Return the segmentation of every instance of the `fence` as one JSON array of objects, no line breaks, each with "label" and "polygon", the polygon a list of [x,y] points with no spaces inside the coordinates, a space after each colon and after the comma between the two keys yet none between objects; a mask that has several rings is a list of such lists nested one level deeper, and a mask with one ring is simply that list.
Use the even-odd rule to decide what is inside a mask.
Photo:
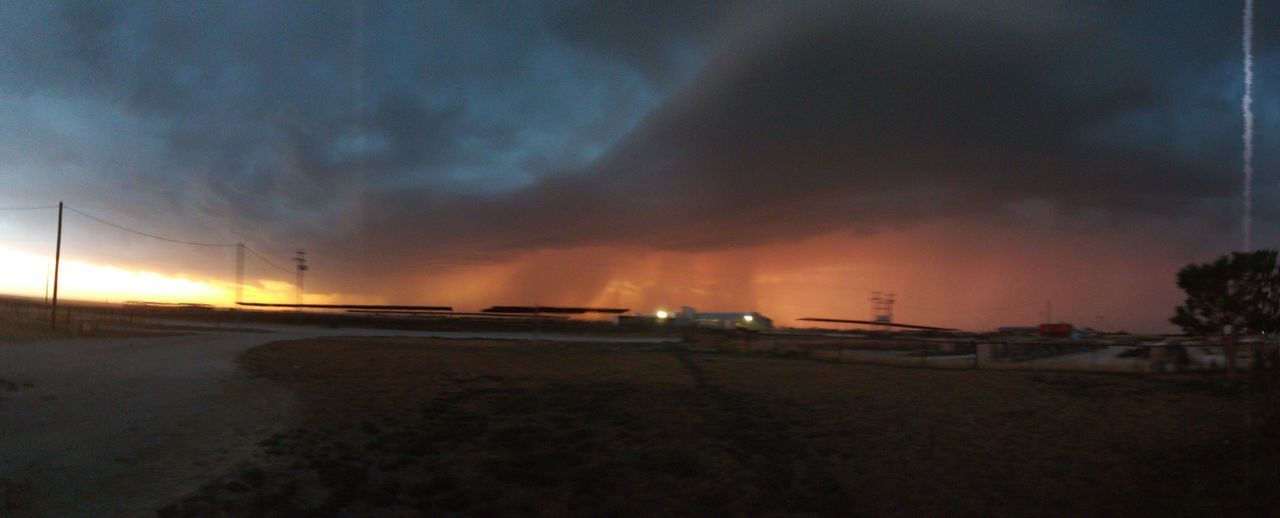
[{"label": "fence", "polygon": [[[754,353],[806,357],[827,361],[941,369],[1044,370],[1125,373],[1213,372],[1226,370],[1226,355],[1221,345],[1210,343],[1111,343],[1080,341],[1037,341],[940,339],[832,338],[801,335],[770,335],[721,344],[714,349]],[[1280,343],[1243,344],[1238,348],[1237,367],[1246,370],[1258,363],[1273,366],[1280,362]]]},{"label": "fence", "polygon": [[49,330],[52,317],[50,305],[38,301],[10,300],[0,302],[0,326],[21,329],[48,330],[53,334],[74,336],[95,334],[102,327],[132,325],[135,320],[135,312],[118,306],[105,305],[101,306],[61,305],[57,310],[54,329]]}]

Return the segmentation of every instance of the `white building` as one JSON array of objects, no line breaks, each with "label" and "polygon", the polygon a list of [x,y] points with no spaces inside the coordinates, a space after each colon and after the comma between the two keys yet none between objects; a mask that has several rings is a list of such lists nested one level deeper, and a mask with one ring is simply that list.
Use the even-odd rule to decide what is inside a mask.
[{"label": "white building", "polygon": [[670,325],[700,327],[724,329],[739,329],[759,330],[772,328],[772,320],[757,312],[698,312],[693,308],[685,306],[678,312],[672,313],[660,310],[653,316],[660,322],[665,322]]}]

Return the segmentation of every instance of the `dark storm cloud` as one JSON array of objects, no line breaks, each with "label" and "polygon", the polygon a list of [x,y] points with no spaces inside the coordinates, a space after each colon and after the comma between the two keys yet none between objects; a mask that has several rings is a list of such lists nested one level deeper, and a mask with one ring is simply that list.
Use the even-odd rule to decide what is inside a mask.
[{"label": "dark storm cloud", "polygon": [[[458,243],[481,249],[513,249],[615,243],[682,249],[699,249],[753,244],[835,230],[866,230],[939,218],[1009,216],[1003,209],[1031,200],[1052,204],[1068,211],[1177,217],[1218,216],[1238,193],[1238,78],[1233,76],[1238,42],[1238,12],[1204,5],[1162,5],[1158,12],[1096,4],[1041,2],[1010,7],[1002,3],[951,5],[940,2],[866,2],[758,12],[731,18],[742,24],[687,88],[671,96],[619,145],[579,174],[553,177],[496,199],[433,198],[423,193],[399,192],[383,198],[388,205],[410,207],[426,199],[413,224],[442,246]],[[1276,62],[1267,39],[1259,38],[1264,62]],[[1273,184],[1273,174],[1258,183]]]},{"label": "dark storm cloud", "polygon": [[654,84],[670,87],[683,83],[699,64],[698,51],[714,42],[725,27],[727,18],[733,13],[733,3],[725,0],[711,0],[700,2],[671,2],[659,0],[628,1],[624,0],[576,1],[565,6],[552,21],[555,29],[570,44],[606,54],[630,64]]},{"label": "dark storm cloud", "polygon": [[[294,230],[309,234],[364,234],[358,224],[371,196],[416,187],[442,193],[500,193],[530,184],[542,176],[579,169],[609,147],[659,101],[660,88],[630,64],[569,45],[551,22],[565,6],[533,3],[504,6],[475,3],[219,2],[203,3],[6,4],[0,20],[0,103],[30,120],[12,117],[0,126],[7,162],[1,170],[7,177],[39,178],[35,195],[72,198],[75,203],[114,211],[137,222],[153,212],[178,212],[183,216],[159,222],[172,225],[189,218],[216,229],[232,220],[232,233],[264,241]],[[98,185],[94,192],[66,192],[67,185]]]},{"label": "dark storm cloud", "polygon": [[[1118,2],[916,2],[756,3],[387,3],[9,4],[0,18],[0,103],[27,118],[0,124],[0,145],[10,156],[0,175],[48,174],[65,184],[97,180],[109,186],[79,200],[124,212],[178,211],[207,233],[218,229],[256,241],[316,247],[358,257],[374,254],[396,262],[449,253],[468,261],[536,248],[620,244],[672,249],[709,249],[787,240],[833,231],[865,232],[945,218],[1016,219],[1027,202],[1049,204],[1068,213],[1223,218],[1239,187],[1239,14],[1234,7],[1210,3],[1161,3],[1157,9]],[[1275,28],[1258,16],[1259,208],[1274,198],[1277,121]]]}]

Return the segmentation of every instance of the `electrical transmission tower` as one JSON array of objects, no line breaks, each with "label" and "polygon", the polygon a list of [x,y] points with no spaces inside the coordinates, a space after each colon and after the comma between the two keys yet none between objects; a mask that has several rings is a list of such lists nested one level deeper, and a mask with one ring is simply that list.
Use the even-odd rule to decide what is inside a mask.
[{"label": "electrical transmission tower", "polygon": [[872,293],[871,299],[872,309],[872,321],[879,323],[886,324],[892,323],[893,319],[893,306],[895,302],[895,294],[891,293],[885,294],[877,291]]},{"label": "electrical transmission tower", "polygon": [[308,269],[305,256],[306,252],[303,250],[297,250],[294,260],[297,269],[296,274],[296,303],[300,305],[303,303],[303,289],[304,274]]}]

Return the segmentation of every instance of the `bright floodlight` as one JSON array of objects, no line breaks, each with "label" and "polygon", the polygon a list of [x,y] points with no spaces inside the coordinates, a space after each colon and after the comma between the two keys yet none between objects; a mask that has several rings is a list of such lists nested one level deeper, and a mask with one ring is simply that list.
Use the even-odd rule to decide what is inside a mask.
[{"label": "bright floodlight", "polygon": [[658,310],[656,314],[657,318],[661,319],[665,319],[668,318],[669,314],[664,310]]},{"label": "bright floodlight", "polygon": [[745,320],[743,321],[749,322],[753,321],[753,316],[751,315],[744,315],[743,319]]}]

